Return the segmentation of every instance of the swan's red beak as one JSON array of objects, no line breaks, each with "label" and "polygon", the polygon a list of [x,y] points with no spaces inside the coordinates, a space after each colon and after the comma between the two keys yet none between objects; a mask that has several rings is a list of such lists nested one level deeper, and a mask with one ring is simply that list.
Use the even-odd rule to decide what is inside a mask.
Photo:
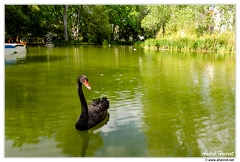
[{"label": "swan's red beak", "polygon": [[87,82],[85,79],[84,84],[89,90],[91,90],[91,88],[88,82]]}]

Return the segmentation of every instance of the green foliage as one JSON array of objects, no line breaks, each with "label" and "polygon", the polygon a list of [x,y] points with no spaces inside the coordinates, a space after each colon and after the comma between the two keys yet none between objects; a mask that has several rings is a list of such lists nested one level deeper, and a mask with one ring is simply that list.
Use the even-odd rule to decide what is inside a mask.
[{"label": "green foliage", "polygon": [[172,9],[172,6],[168,5],[151,5],[147,7],[147,9],[149,12],[145,18],[143,19],[141,24],[144,29],[148,31],[151,31],[150,35],[152,35],[160,28],[162,28],[162,33],[163,37],[165,33],[165,28],[170,18]]},{"label": "green foliage", "polygon": [[108,19],[107,14],[107,13],[103,8],[103,6],[99,5],[95,6],[84,6],[83,14],[85,17],[85,19],[83,21],[83,31],[86,31],[86,34],[84,34],[84,40],[88,42],[99,43],[97,44],[102,44],[103,41],[109,38],[109,35],[111,30]]},{"label": "green foliage", "polygon": [[137,35],[142,34],[143,31],[141,27],[141,22],[142,18],[146,15],[145,10],[145,6],[141,5],[108,5],[104,7],[107,10],[110,24],[112,24],[112,36],[111,40],[117,41],[121,39],[126,39],[124,40],[129,41],[129,37],[131,37],[135,40],[138,39]]},{"label": "green foliage", "polygon": [[193,33],[193,29],[194,31],[195,27],[193,27],[195,19],[195,17],[194,6],[190,5],[176,5],[172,6],[172,12],[171,17],[167,25],[166,24],[167,31],[167,35],[172,35],[170,34],[177,33],[178,31],[182,31],[184,29],[186,33]]},{"label": "green foliage", "polygon": [[23,33],[27,33],[28,29],[28,27],[30,24],[30,18],[24,13],[24,9],[27,10],[27,6],[13,5],[5,5],[5,31],[7,34],[7,36],[15,38],[18,36],[23,36]]},{"label": "green foliage", "polygon": [[[167,40],[163,39],[166,44],[164,46],[172,48],[176,43],[174,40],[186,37],[191,40],[200,39],[209,34],[218,34],[222,31],[213,28],[215,24],[213,17],[218,16],[210,9],[212,5],[67,5],[68,9],[66,15],[67,24],[64,31],[64,5],[5,5],[5,36],[7,40],[10,37],[16,38],[17,36],[21,38],[26,38],[30,41],[35,42],[45,40],[47,32],[51,32],[52,40],[56,42],[61,42],[67,37],[70,39],[66,42],[82,42],[102,44],[104,42],[130,44],[140,40],[138,36],[144,36],[145,39],[150,38],[154,38],[158,39],[167,38]],[[217,5],[215,6],[221,14],[221,20],[219,27],[224,25],[227,26],[231,33],[235,31],[235,15],[236,5]],[[186,46],[186,44],[193,49],[197,49],[204,44],[199,42],[208,42],[208,44],[203,46],[206,48],[216,48],[228,43],[228,39],[213,41],[210,39],[196,41],[190,45],[188,44],[184,38],[181,43],[177,43],[178,48],[182,48]],[[156,46],[161,46],[162,42],[161,43],[157,41]],[[167,43],[169,39],[174,41]]]}]

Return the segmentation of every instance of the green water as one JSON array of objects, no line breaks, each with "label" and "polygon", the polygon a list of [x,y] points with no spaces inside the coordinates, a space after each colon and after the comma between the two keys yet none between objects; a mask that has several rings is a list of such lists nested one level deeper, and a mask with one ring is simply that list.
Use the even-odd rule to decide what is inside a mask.
[{"label": "green water", "polygon": [[[203,153],[208,153],[217,156],[228,156],[235,157],[235,59],[231,57],[216,58],[209,54],[179,53],[174,53],[158,51],[150,51],[142,49],[135,50],[130,46],[73,46],[69,47],[56,47],[52,48],[40,47],[29,47],[25,58],[10,64],[5,64],[5,157],[75,157],[79,156],[96,157],[194,157],[209,156]],[[80,114],[80,105],[77,90],[76,78],[81,74],[88,75],[91,90],[83,89],[88,103],[95,98],[107,96],[110,102],[109,118],[96,127],[88,131],[80,132],[75,129],[75,124]]]}]

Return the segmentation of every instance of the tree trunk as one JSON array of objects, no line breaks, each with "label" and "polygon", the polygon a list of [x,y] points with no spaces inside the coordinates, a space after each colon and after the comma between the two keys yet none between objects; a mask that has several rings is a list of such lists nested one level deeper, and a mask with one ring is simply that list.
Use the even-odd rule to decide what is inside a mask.
[{"label": "tree trunk", "polygon": [[67,17],[68,5],[64,5],[64,17],[63,15],[64,23],[64,35],[65,41],[66,41],[70,40],[68,38],[68,34],[67,29],[68,31],[67,26]]},{"label": "tree trunk", "polygon": [[163,23],[162,28],[162,32],[163,38],[165,35],[165,25],[166,27],[165,23]]},{"label": "tree trunk", "polygon": [[80,17],[80,11],[81,7],[79,4],[78,8],[77,17],[77,27],[76,36],[76,40],[79,40],[79,37],[78,39],[79,35],[79,31]]}]

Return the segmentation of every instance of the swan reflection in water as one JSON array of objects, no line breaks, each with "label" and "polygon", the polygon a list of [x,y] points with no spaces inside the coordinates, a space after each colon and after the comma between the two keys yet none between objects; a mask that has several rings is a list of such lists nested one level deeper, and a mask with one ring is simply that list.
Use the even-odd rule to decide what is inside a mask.
[{"label": "swan reflection in water", "polygon": [[106,118],[101,122],[95,126],[85,131],[82,131],[76,130],[78,134],[82,139],[82,146],[81,157],[85,157],[89,142],[89,135],[94,134],[94,131],[101,128],[102,127],[108,123],[110,117],[109,113],[108,113]]}]

